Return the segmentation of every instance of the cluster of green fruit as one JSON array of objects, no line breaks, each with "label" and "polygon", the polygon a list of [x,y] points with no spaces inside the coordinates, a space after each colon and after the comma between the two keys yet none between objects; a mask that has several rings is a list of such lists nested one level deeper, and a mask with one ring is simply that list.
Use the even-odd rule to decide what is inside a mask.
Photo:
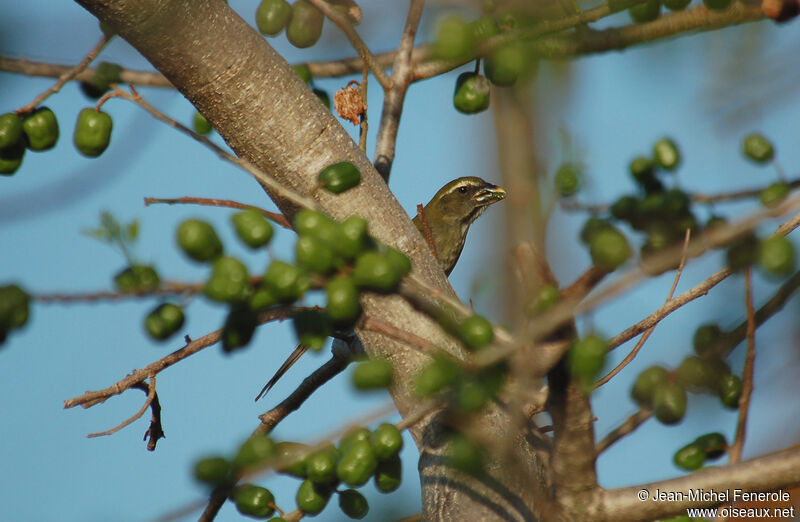
[{"label": "cluster of green fruit", "polygon": [[713,432],[701,436],[697,438],[692,442],[681,448],[674,454],[673,461],[679,468],[690,471],[698,470],[703,467],[707,460],[714,460],[719,458],[724,455],[728,447],[725,437],[721,433]]},{"label": "cluster of green fruit", "polygon": [[[662,3],[667,8],[673,11],[679,11],[685,9],[691,2],[691,0],[646,0],[630,7],[631,0],[609,0],[609,6],[612,12],[621,10],[627,8],[630,16],[633,21],[637,23],[644,23],[654,21],[660,16]],[[733,2],[733,0],[703,0],[703,4],[709,9],[714,10],[726,10]]]},{"label": "cluster of green fruit", "polygon": [[15,173],[21,165],[26,149],[34,151],[44,151],[54,148],[59,136],[59,128],[57,120],[52,110],[46,107],[38,107],[33,111],[21,117],[14,113],[7,113],[0,116],[0,174],[11,175]]},{"label": "cluster of green fruit", "polygon": [[[331,444],[316,449],[301,443],[287,441],[276,443],[267,436],[255,436],[246,441],[232,460],[219,456],[205,458],[196,462],[194,472],[196,479],[212,486],[231,484],[241,474],[271,467],[282,473],[303,479],[296,496],[298,508],[312,517],[323,510],[334,492],[338,493],[340,509],[350,518],[360,519],[367,515],[369,507],[363,495],[354,489],[336,490],[341,482],[352,488],[364,486],[372,476],[376,489],[384,493],[395,491],[400,485],[402,477],[402,465],[399,454],[403,445],[402,434],[393,424],[383,423],[371,432],[363,427],[350,430],[339,442],[338,447]],[[241,513],[257,518],[270,517],[274,511],[274,498],[269,490],[248,484],[235,488],[232,497]]]},{"label": "cluster of green fruit", "polygon": [[13,284],[6,286],[0,286],[0,345],[6,340],[8,334],[13,330],[22,328],[27,323],[30,312],[29,308],[30,296],[18,286]]},{"label": "cluster of green fruit", "polygon": [[709,393],[716,394],[724,406],[733,409],[738,408],[742,387],[742,380],[732,373],[722,357],[724,335],[719,326],[712,324],[704,324],[696,330],[693,340],[693,345],[696,355],[686,357],[675,371],[671,372],[660,366],[652,366],[641,372],[635,381],[631,391],[632,398],[643,407],[652,409],[657,419],[664,424],[673,424],[681,421],[685,414],[687,403],[687,390],[696,393]]},{"label": "cluster of green fruit", "polygon": [[[52,110],[46,107],[39,107],[22,118],[13,112],[0,115],[0,174],[13,175],[21,165],[26,148],[35,151],[45,151],[53,148],[59,137],[59,124]],[[90,157],[99,156],[109,145],[112,126],[111,117],[106,113],[90,108],[85,108],[80,112],[76,122],[74,134],[74,143],[79,152]]]},{"label": "cluster of green fruit", "polygon": [[[483,76],[476,71],[463,73],[457,78],[453,98],[454,108],[465,114],[476,114],[489,108],[491,84],[504,87],[514,85],[520,78],[532,76],[536,70],[535,56],[529,44],[519,39],[513,39],[483,56]],[[485,41],[505,31],[518,28],[524,25],[524,18],[511,11],[506,11],[498,15],[484,16],[469,23],[458,15],[446,16],[439,24],[434,46],[437,57],[447,60],[463,60],[475,55]]]},{"label": "cluster of green fruit", "polygon": [[285,28],[287,40],[294,46],[300,48],[306,48],[314,45],[319,39],[321,35],[324,21],[324,14],[306,0],[298,0],[291,4],[284,0],[262,0],[256,11],[256,25],[261,33],[268,36],[278,36]]}]

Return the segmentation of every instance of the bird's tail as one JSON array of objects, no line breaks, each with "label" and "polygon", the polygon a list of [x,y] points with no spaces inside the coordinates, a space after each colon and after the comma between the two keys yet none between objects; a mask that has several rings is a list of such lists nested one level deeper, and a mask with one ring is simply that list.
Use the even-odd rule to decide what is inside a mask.
[{"label": "bird's tail", "polygon": [[267,393],[277,382],[300,358],[307,351],[309,347],[303,344],[298,344],[294,351],[290,355],[266,384],[254,400],[257,401]]}]

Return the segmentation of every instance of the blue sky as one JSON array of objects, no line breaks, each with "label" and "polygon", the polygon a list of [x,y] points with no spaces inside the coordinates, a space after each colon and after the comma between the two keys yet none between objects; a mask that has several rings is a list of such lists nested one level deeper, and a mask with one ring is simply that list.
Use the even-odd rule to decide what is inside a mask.
[{"label": "blue sky", "polygon": [[[190,475],[191,462],[206,453],[228,453],[256,426],[257,417],[293,389],[293,385],[325,359],[307,356],[261,403],[251,399],[295,344],[289,325],[261,327],[249,349],[228,358],[215,346],[163,372],[157,379],[166,436],[150,454],[141,440],[149,415],[110,437],[86,439],[85,434],[113,427],[139,409],[144,395],[133,390],[90,409],[62,410],[63,399],[104,387],[180,346],[180,339],[157,345],[144,336],[140,322],[156,300],[107,304],[35,304],[31,324],[0,348],[0,387],[4,392],[0,455],[7,473],[0,501],[9,520],[149,520],[204,497]],[[542,105],[540,147],[551,171],[564,159],[560,130],[569,132],[592,179],[580,199],[600,203],[634,189],[625,169],[633,154],[645,153],[662,134],[676,137],[686,158],[677,181],[686,190],[708,192],[762,186],[774,180],[775,172],[746,163],[738,153],[740,137],[755,128],[774,138],[781,164],[794,179],[800,159],[796,141],[800,104],[797,95],[777,96],[775,88],[795,74],[782,65],[800,43],[790,31],[765,22],[712,35],[697,35],[649,47],[579,59],[570,70],[569,97],[554,86],[563,69],[543,65],[536,85]],[[200,281],[205,269],[186,261],[172,243],[175,226],[189,216],[214,222],[228,251],[241,256],[255,274],[266,267],[266,254],[248,254],[231,233],[230,210],[182,206],[142,206],[144,196],[197,196],[227,198],[273,208],[254,181],[128,103],[114,99],[105,107],[115,121],[111,147],[95,161],[77,155],[70,140],[76,114],[89,103],[72,83],[46,103],[58,114],[62,135],[55,150],[29,154],[17,175],[0,180],[0,284],[17,280],[33,293],[105,290],[125,260],[117,253],[79,233],[96,224],[101,211],[110,210],[120,219],[141,221],[137,258],[156,265],[165,278]],[[457,71],[413,86],[408,96],[390,185],[410,215],[445,182],[460,175],[479,175],[499,184],[491,113],[468,117],[453,111],[450,98]],[[731,327],[743,318],[743,281],[734,276],[709,295],[674,314],[655,331],[638,360],[594,396],[599,437],[636,410],[627,393],[637,371],[657,362],[675,366],[690,351],[693,328],[708,319]],[[745,457],[798,442],[798,405],[775,398],[798,392],[790,376],[798,370],[795,322],[778,317],[759,330],[756,387]],[[651,422],[604,454],[598,462],[602,485],[612,487],[680,475],[670,462],[673,451],[703,432],[734,433],[735,413],[719,411],[713,398],[692,396],[686,421],[674,428]],[[7,56],[67,64],[77,62],[99,37],[96,21],[74,3],[49,1],[16,3],[3,9],[0,53]],[[387,394],[364,396],[351,391],[346,375],[333,381],[279,428],[278,437],[310,440],[390,401]],[[450,278],[460,297],[469,299],[474,280],[499,281],[503,266],[485,246],[493,241],[492,230],[502,226],[502,213],[495,206],[474,226],[461,262]],[[662,304],[672,278],[672,273],[658,277],[579,322],[584,332],[593,326],[610,337]],[[573,240],[584,217],[556,210],[550,224],[549,254],[558,278],[567,284],[589,266],[588,254]],[[420,511],[415,448],[406,440],[404,485],[396,495],[380,496],[371,485],[364,488],[373,506],[369,521],[396,518]],[[396,43],[402,23],[378,2],[364,2],[364,38],[377,51]],[[51,80],[0,73],[0,112],[12,111],[49,86]],[[308,51],[293,50],[282,37],[270,41],[290,61],[350,54],[336,29],[327,23],[322,42]],[[197,298],[188,309],[184,330],[195,338],[220,326],[224,311]],[[163,89],[141,89],[149,101],[179,120],[190,123],[193,109],[179,94]],[[721,266],[722,255],[713,253],[688,265],[677,291],[685,290]],[[135,69],[149,66],[126,43],[114,40],[100,57]],[[266,480],[281,506],[294,507],[295,480],[279,477]],[[368,150],[373,150],[382,97],[374,85],[369,92],[371,127]],[[290,257],[291,233],[280,231],[272,251],[276,257]],[[486,294],[475,295],[476,310],[500,322]],[[232,6],[252,23],[255,0],[231,0]],[[757,278],[756,302],[767,299],[777,282]],[[716,207],[720,213],[739,217],[755,206],[748,203]],[[317,85],[332,92],[347,80],[317,80]],[[227,505],[217,520],[238,520],[238,513]],[[739,372],[743,358],[740,346],[730,363]],[[317,519],[339,520],[335,505]],[[622,358],[631,343],[614,352],[610,365]],[[750,65],[731,73],[728,65],[739,60]],[[423,35],[430,35],[433,19],[423,19]],[[605,23],[628,23],[624,13]],[[797,303],[789,302],[786,316],[797,313]]]}]

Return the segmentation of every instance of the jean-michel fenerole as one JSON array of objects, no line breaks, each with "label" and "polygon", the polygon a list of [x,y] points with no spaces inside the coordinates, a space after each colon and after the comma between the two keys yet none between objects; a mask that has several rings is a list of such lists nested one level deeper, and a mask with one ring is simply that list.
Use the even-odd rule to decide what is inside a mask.
[{"label": "jean-michel fenerole", "polygon": [[725,490],[703,489],[690,489],[687,491],[667,491],[656,489],[654,493],[651,497],[651,501],[660,502],[681,501],[720,502],[755,501],[789,502],[790,496],[788,492],[782,490],[770,492],[751,492],[740,489]]}]

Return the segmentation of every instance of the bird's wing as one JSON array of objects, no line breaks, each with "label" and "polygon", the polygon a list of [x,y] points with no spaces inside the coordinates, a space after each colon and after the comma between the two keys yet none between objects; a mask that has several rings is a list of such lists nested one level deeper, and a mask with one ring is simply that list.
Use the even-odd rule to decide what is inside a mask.
[{"label": "bird's wing", "polygon": [[303,344],[298,344],[296,348],[284,362],[269,381],[265,385],[255,399],[256,402],[267,393],[277,382],[300,358],[307,351],[309,347]]}]

